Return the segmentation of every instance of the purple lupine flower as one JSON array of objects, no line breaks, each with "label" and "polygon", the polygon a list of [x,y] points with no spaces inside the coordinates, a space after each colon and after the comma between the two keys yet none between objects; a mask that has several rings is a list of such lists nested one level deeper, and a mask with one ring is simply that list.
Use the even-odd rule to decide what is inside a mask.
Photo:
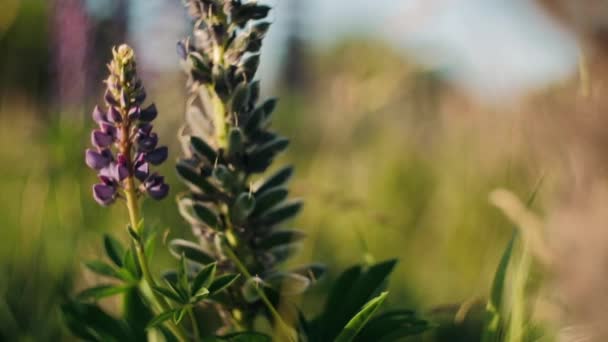
[{"label": "purple lupine flower", "polygon": [[147,95],[136,73],[133,49],[125,45],[113,50],[113,58],[109,65],[110,75],[105,81],[107,89],[104,95],[106,107],[105,112],[96,106],[93,111],[92,117],[99,127],[91,132],[91,143],[95,148],[86,150],[85,161],[88,166],[97,171],[101,182],[93,186],[93,197],[100,204],[106,206],[112,204],[120,195],[120,191],[134,191],[130,188],[125,190],[125,180],[130,177],[138,181],[137,195],[147,194],[151,198],[159,200],[167,196],[170,187],[164,182],[164,178],[156,173],[150,174],[150,164],[159,165],[167,159],[168,151],[166,146],[158,146],[159,138],[153,130],[152,121],[157,117],[157,109],[153,103],[143,110],[141,106]]},{"label": "purple lupine flower", "polygon": [[151,198],[158,200],[163,199],[167,195],[169,190],[169,186],[164,182],[164,177],[160,176],[155,173],[149,177],[144,183],[144,188],[145,186],[146,191]]}]

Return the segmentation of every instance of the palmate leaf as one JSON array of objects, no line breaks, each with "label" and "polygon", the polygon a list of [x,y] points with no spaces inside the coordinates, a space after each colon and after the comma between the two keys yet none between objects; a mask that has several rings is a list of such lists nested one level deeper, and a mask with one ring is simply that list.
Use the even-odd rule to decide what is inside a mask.
[{"label": "palmate leaf", "polygon": [[76,297],[81,300],[92,299],[96,299],[96,300],[114,295],[128,291],[132,286],[128,285],[99,285],[94,287],[88,288],[80,292]]},{"label": "palmate leaf", "polygon": [[202,288],[208,288],[211,284],[215,276],[217,265],[216,261],[203,267],[195,277],[192,282],[192,293],[196,293]]},{"label": "palmate leaf", "polygon": [[156,316],[149,322],[148,327],[149,328],[157,326],[162,323],[172,318],[176,312],[180,312],[181,308],[177,308],[162,313]]},{"label": "palmate leaf", "polygon": [[396,260],[393,259],[370,266],[367,270],[363,270],[361,266],[356,266],[346,270],[337,280],[332,289],[320,321],[323,340],[329,341],[334,339],[348,321],[373,295],[379,291],[396,264]]},{"label": "palmate leaf", "polygon": [[297,295],[302,293],[311,285],[311,281],[309,278],[299,274],[282,272],[278,272],[264,278],[264,282],[268,284],[282,295]]},{"label": "palmate leaf", "polygon": [[146,306],[137,288],[133,287],[126,292],[123,297],[123,301],[122,305],[123,309],[123,316],[134,336],[136,341],[147,342],[147,335],[146,328],[153,315],[149,307]]},{"label": "palmate leaf", "polygon": [[355,337],[367,323],[383,303],[388,295],[388,292],[382,292],[379,296],[374,298],[365,304],[361,310],[348,322],[342,331],[335,340],[335,342],[348,342],[352,341]]},{"label": "palmate leaf", "polygon": [[157,292],[158,293],[164,297],[172,300],[179,303],[184,303],[185,299],[173,290],[169,289],[159,286],[152,286],[153,291]]},{"label": "palmate leaf", "polygon": [[64,321],[72,333],[78,337],[88,341],[117,341],[134,341],[133,337],[129,329],[123,322],[116,319],[103,311],[97,305],[73,301],[69,301],[61,305],[61,312]]},{"label": "palmate leaf", "polygon": [[85,262],[85,265],[88,269],[97,274],[118,279],[123,279],[123,275],[119,274],[118,270],[113,267],[112,266],[101,261],[95,260]]},{"label": "palmate leaf", "polygon": [[123,260],[125,252],[123,247],[119,241],[109,235],[104,235],[104,246],[107,256],[113,261],[116,266],[123,267]]},{"label": "palmate leaf", "polygon": [[215,279],[208,289],[211,294],[214,295],[231,285],[240,275],[241,274],[225,274]]},{"label": "palmate leaf", "polygon": [[179,257],[183,254],[188,260],[204,265],[214,262],[215,260],[198,246],[198,245],[192,242],[186,240],[178,239],[173,239],[169,244],[169,249],[174,256]]}]

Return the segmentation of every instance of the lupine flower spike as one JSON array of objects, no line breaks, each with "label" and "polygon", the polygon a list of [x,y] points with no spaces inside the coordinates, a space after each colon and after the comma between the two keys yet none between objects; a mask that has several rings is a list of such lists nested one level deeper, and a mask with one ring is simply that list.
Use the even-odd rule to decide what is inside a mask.
[{"label": "lupine flower spike", "polygon": [[147,194],[151,198],[159,200],[167,196],[169,189],[162,176],[150,172],[150,165],[159,165],[167,159],[168,151],[167,146],[158,146],[158,135],[152,131],[152,121],[157,117],[157,110],[154,103],[142,109],[142,104],[146,97],[146,93],[136,72],[135,56],[133,50],[126,44],[113,49],[113,59],[109,65],[110,75],[105,81],[107,88],[104,96],[106,109],[95,107],[92,114],[94,121],[99,125],[91,134],[92,148],[86,150],[85,159],[87,165],[98,172],[100,183],[93,185],[93,197],[100,204],[106,206],[112,204],[116,199],[121,197],[121,193],[132,187],[137,197]]}]

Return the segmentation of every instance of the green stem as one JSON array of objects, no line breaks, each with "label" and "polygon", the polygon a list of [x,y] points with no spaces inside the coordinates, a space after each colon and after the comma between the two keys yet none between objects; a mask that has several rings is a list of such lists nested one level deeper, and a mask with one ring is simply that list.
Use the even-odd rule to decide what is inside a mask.
[{"label": "green stem", "polygon": [[[153,289],[156,284],[149,267],[143,244],[141,240],[132,238],[132,246],[143,275],[143,281],[142,285],[148,288],[142,288],[142,292],[149,300],[159,313],[165,312],[171,309],[169,305],[164,298],[160,297]],[[137,201],[137,197],[135,192],[134,181],[132,177],[128,177],[126,180],[125,194],[131,225],[134,230],[138,229],[140,218],[139,209]],[[167,322],[166,326],[175,336],[180,341],[189,341],[182,329],[171,322]],[[143,234],[139,230],[138,234]]]},{"label": "green stem", "polygon": [[200,333],[196,318],[194,312],[192,308],[188,308],[187,312],[190,319],[194,335],[196,341],[200,341]]},{"label": "green stem", "polygon": [[[295,341],[292,334],[292,330],[284,321],[278,312],[268,298],[265,293],[260,287],[256,286],[256,291],[262,300],[264,304],[271,313],[275,321],[282,332],[290,341]],[[229,259],[234,263],[241,273],[245,276],[247,280],[253,279],[253,277],[234,252],[227,242],[225,243],[226,247],[224,251],[225,251]]]}]

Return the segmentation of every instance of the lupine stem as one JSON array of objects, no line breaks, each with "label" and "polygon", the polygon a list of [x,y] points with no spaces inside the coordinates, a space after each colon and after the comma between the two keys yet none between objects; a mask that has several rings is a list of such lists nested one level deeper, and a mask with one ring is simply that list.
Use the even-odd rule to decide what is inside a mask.
[{"label": "lupine stem", "polygon": [[[292,329],[286,324],[282,318],[279,313],[270,301],[263,290],[259,287],[255,286],[256,291],[267,308],[271,313],[277,324],[280,330],[290,341],[295,342],[292,333]],[[226,246],[225,251],[229,259],[234,263],[241,273],[245,276],[248,281],[254,278],[248,270],[233,251],[231,246],[226,242],[225,244]]]},{"label": "lupine stem", "polygon": [[197,321],[192,308],[188,308],[188,314],[190,318],[194,336],[195,340],[198,341],[201,339]]},{"label": "lupine stem", "polygon": [[[132,238],[134,252],[137,258],[138,263],[142,271],[143,281],[142,286],[147,286],[147,288],[142,289],[142,293],[147,296],[152,305],[160,311],[159,313],[165,312],[171,309],[166,300],[157,294],[153,289],[156,284],[149,267],[143,244],[141,240]],[[125,194],[131,225],[133,229],[137,229],[140,221],[139,208],[135,191],[133,177],[129,176],[126,180],[126,185]],[[181,341],[188,341],[188,339],[180,327],[171,322],[167,322],[166,327]],[[139,235],[143,232],[138,231]]]}]

